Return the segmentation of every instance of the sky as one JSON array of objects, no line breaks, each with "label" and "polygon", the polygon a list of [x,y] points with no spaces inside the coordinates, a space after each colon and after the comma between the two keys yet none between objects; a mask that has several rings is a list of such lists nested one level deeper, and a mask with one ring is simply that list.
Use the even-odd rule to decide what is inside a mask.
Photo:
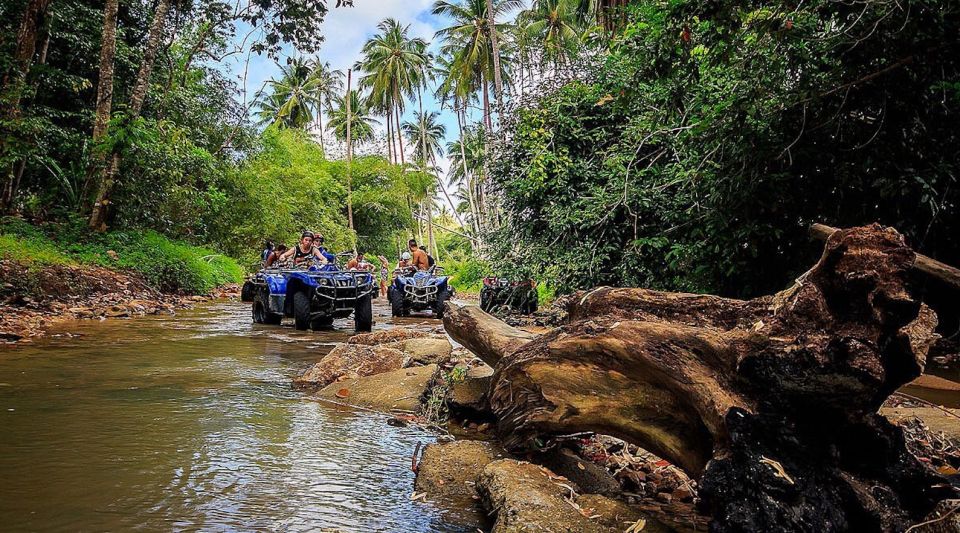
[{"label": "sky", "polygon": [[[318,54],[320,60],[329,62],[332,67],[346,72],[360,57],[363,45],[367,39],[377,33],[377,24],[385,18],[394,18],[409,27],[409,36],[422,38],[431,43],[430,50],[436,52],[440,43],[434,37],[435,32],[448,24],[446,18],[431,14],[431,10],[434,0],[354,0],[353,7],[335,8],[335,2],[328,1],[330,7],[323,24],[324,42]],[[279,67],[272,58],[254,55],[250,56],[245,84],[247,99],[252,99],[267,79],[279,76]],[[455,114],[448,109],[441,109],[440,103],[433,98],[431,90],[424,93],[424,111],[440,111],[440,121],[446,128],[446,141],[454,141],[458,135],[458,128]],[[246,55],[236,55],[227,67],[240,84],[244,84],[243,75]],[[413,112],[418,109],[415,101],[407,105],[401,121],[412,119]],[[445,154],[438,163],[445,181],[449,165],[449,158]],[[283,62],[297,53],[288,46],[279,61]],[[381,119],[380,134],[385,134],[385,123]],[[239,30],[237,40],[243,39],[245,32]],[[354,85],[358,74],[354,73]],[[446,203],[440,194],[438,199]],[[331,141],[328,133],[326,140]]]}]

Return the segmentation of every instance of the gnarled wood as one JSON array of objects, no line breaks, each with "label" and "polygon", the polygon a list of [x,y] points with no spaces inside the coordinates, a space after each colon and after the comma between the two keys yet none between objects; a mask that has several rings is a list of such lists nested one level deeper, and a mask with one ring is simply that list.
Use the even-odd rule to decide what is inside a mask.
[{"label": "gnarled wood", "polygon": [[896,231],[876,225],[832,233],[818,263],[784,292],[750,301],[632,289],[602,288],[572,296],[566,303],[570,323],[533,339],[472,307],[454,309],[444,318],[448,334],[497,368],[487,397],[505,444],[512,449],[537,449],[553,435],[593,431],[617,436],[659,454],[701,480],[704,505],[713,515],[715,529],[800,530],[811,524],[823,524],[826,530],[897,530],[924,516],[952,490],[906,451],[900,431],[875,412],[889,394],[921,373],[928,348],[935,339],[936,315],[916,298],[909,271],[917,258]]}]

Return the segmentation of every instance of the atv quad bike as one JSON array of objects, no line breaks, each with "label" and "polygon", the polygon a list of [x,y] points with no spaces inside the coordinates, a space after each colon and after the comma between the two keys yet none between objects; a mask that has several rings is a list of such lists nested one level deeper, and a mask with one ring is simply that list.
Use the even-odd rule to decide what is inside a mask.
[{"label": "atv quad bike", "polygon": [[449,287],[447,276],[441,276],[443,268],[435,266],[426,271],[418,271],[412,267],[394,270],[394,282],[388,287],[388,298],[391,304],[392,316],[397,317],[409,316],[411,311],[432,310],[435,318],[443,319],[445,304],[453,295],[453,289]]},{"label": "atv quad bike", "polygon": [[359,332],[371,331],[373,321],[372,314],[372,299],[378,294],[378,288],[371,273],[364,271],[343,271],[335,264],[318,265],[313,264],[306,268],[272,268],[262,270],[244,284],[241,293],[241,300],[252,303],[252,314],[254,323],[279,325],[284,317],[294,317],[296,330],[316,329],[329,328],[335,319],[347,317],[354,313],[355,330]]},{"label": "atv quad bike", "polygon": [[483,286],[480,293],[480,308],[486,312],[491,313],[505,308],[510,311],[525,314],[532,314],[536,312],[538,307],[538,296],[535,283],[530,280],[515,282],[495,277],[486,277],[483,281]]}]

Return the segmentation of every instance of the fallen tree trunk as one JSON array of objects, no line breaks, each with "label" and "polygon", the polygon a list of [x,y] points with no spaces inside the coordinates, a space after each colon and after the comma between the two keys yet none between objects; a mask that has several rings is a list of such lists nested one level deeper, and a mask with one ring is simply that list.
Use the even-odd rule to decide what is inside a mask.
[{"label": "fallen tree trunk", "polygon": [[944,481],[907,452],[901,432],[875,412],[890,393],[920,375],[929,346],[935,339],[936,316],[915,297],[909,274],[916,257],[896,231],[876,225],[831,234],[820,261],[790,288],[775,295],[748,301],[635,289],[601,288],[567,299],[568,324],[537,337],[514,329],[473,307],[453,309],[443,320],[449,335],[496,368],[487,397],[505,445],[515,451],[542,448],[551,436],[590,430],[622,438],[670,460],[701,481],[703,505],[712,515],[715,530],[900,530],[921,519],[953,491]]}]

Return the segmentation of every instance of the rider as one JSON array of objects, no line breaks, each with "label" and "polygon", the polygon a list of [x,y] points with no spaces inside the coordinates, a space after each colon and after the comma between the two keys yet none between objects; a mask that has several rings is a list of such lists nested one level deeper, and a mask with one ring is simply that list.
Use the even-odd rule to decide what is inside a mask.
[{"label": "rider", "polygon": [[278,259],[282,261],[293,258],[294,264],[298,265],[314,259],[317,259],[324,263],[328,262],[327,258],[321,251],[321,250],[313,245],[315,236],[311,231],[303,231],[299,244],[291,249],[282,254]]},{"label": "rider", "polygon": [[431,267],[435,266],[436,262],[434,258],[430,255],[428,249],[423,246],[422,245],[418,247],[427,255],[428,262],[428,266]]},{"label": "rider", "polygon": [[279,260],[282,255],[288,250],[286,246],[280,243],[267,257],[264,263],[264,268],[268,268]]},{"label": "rider", "polygon": [[424,271],[428,270],[430,266],[428,257],[426,252],[419,248],[415,239],[409,239],[408,244],[412,258],[410,264],[418,269],[416,270]]},{"label": "rider", "polygon": [[314,245],[317,248],[327,261],[329,263],[334,263],[336,258],[334,254],[330,252],[323,246],[324,242],[324,236],[319,232],[315,232]]},{"label": "rider", "polygon": [[364,255],[364,251],[359,251],[356,256],[346,263],[346,268],[349,270],[361,270],[372,271],[373,267],[369,262],[365,261]]},{"label": "rider", "polygon": [[405,251],[402,254],[397,266],[398,269],[402,269],[410,267],[411,255],[410,253]]}]

